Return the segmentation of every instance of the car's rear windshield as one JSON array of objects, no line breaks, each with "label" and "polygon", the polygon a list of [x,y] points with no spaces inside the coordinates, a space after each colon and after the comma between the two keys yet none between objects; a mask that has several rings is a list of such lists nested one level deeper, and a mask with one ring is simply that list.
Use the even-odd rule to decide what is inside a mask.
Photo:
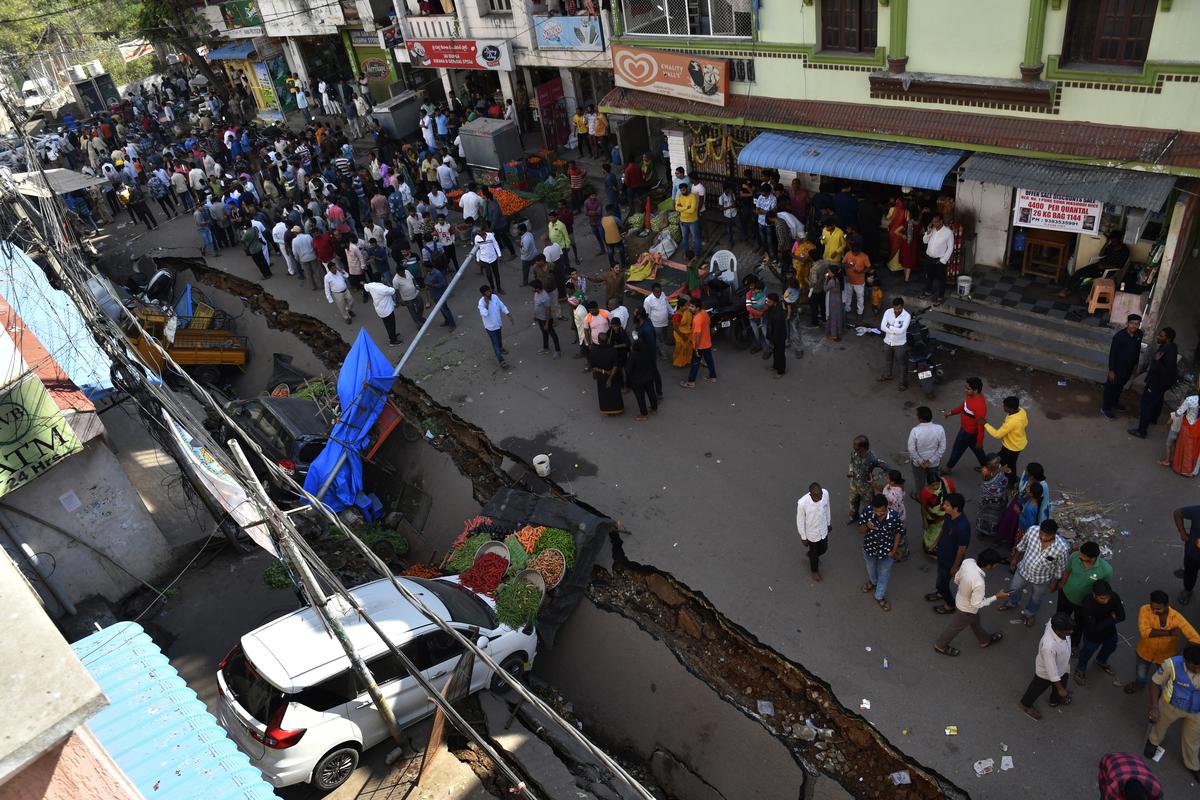
[{"label": "car's rear windshield", "polygon": [[469,591],[455,584],[444,581],[421,579],[411,579],[437,596],[448,609],[452,621],[467,625],[476,626],[490,630],[496,626],[490,609],[486,603]]},{"label": "car's rear windshield", "polygon": [[229,656],[224,667],[224,675],[227,686],[233,697],[252,717],[265,724],[270,719],[281,703],[285,702],[284,693],[262,678],[253,664],[246,656],[239,645]]}]

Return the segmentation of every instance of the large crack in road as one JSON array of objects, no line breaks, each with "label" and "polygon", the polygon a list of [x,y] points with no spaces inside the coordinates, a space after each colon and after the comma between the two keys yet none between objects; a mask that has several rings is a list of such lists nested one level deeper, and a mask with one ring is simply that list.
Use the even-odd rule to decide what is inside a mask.
[{"label": "large crack in road", "polygon": [[[660,569],[627,559],[618,533],[613,535],[613,570],[596,568],[587,596],[598,608],[625,618],[662,643],[687,670],[728,703],[783,743],[806,776],[826,775],[857,798],[968,798],[968,793],[932,769],[907,757],[862,717],[838,702],[829,684],[768,646],[724,615],[703,596]],[[531,468],[515,455],[493,444],[482,429],[464,420],[402,375],[392,393],[406,415],[442,432],[436,443],[472,483],[473,496],[483,505],[499,488],[510,487],[544,491],[601,516],[607,516],[551,481],[534,478]],[[238,297],[272,328],[297,336],[331,372],[339,369],[350,346],[334,329],[310,315],[291,311],[287,302],[266,293],[261,286],[211,266],[201,259],[158,258],[156,263],[179,272],[191,270],[201,282]],[[888,776],[905,771],[912,783],[898,786]],[[772,713],[760,714],[759,700],[770,702]]]}]

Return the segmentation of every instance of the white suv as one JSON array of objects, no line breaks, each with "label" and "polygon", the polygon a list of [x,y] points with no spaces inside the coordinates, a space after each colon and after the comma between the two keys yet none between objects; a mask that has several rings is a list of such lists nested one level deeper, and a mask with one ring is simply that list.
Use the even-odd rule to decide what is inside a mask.
[{"label": "white suv", "polygon": [[[305,607],[246,634],[220,664],[217,674],[220,721],[237,745],[276,788],[306,781],[323,790],[331,790],[345,781],[356,767],[362,752],[389,737],[384,722],[350,668],[350,664],[338,642],[325,631],[314,609]],[[531,626],[518,632],[496,622],[492,599],[461,587],[455,577],[434,580],[400,579],[425,605],[469,638],[473,635],[488,654],[512,675],[530,669],[538,640]],[[448,682],[463,650],[457,641],[433,624],[383,578],[352,589],[352,593],[380,627],[439,691]],[[435,711],[433,703],[370,627],[350,612],[342,620],[349,637],[364,658],[401,727],[409,725]],[[503,687],[501,679],[477,658],[472,675],[470,692]]]}]

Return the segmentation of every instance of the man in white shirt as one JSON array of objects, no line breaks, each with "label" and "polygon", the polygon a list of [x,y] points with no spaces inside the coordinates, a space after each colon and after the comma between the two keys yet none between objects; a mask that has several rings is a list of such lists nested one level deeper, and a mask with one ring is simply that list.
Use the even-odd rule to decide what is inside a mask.
[{"label": "man in white shirt", "polygon": [[340,272],[339,265],[335,262],[331,262],[327,267],[327,272],[324,278],[324,285],[325,293],[328,303],[333,304],[337,307],[347,324],[351,324],[352,319],[355,315],[352,308],[353,303],[345,275]]},{"label": "man in white shirt", "polygon": [[1035,674],[1020,701],[1021,709],[1033,719],[1040,720],[1043,716],[1033,705],[1047,688],[1052,688],[1049,704],[1052,708],[1070,703],[1070,696],[1066,687],[1070,666],[1071,647],[1070,636],[1074,626],[1070,615],[1056,613],[1047,625],[1039,643],[1035,666]]},{"label": "man in white shirt", "polygon": [[651,290],[651,294],[646,296],[643,302],[643,308],[655,331],[657,356],[661,359],[669,349],[672,309],[668,299],[659,283],[654,283]]},{"label": "man in white shirt", "polygon": [[478,303],[478,309],[482,319],[484,327],[491,341],[495,356],[501,368],[508,369],[509,365],[504,358],[508,351],[503,347],[502,332],[502,315],[506,316],[513,322],[509,309],[497,295],[493,294],[491,287],[487,285],[480,286],[481,299]]},{"label": "man in white shirt", "polygon": [[907,446],[913,474],[913,493],[925,487],[932,481],[936,481],[940,474],[940,463],[946,448],[946,440],[944,427],[933,422],[932,410],[926,406],[920,406],[917,410],[918,424],[911,429],[908,437]]},{"label": "man in white shirt", "polygon": [[819,572],[819,558],[826,552],[828,545],[827,538],[831,531],[830,493],[815,482],[810,485],[808,493],[801,497],[797,504],[797,529],[806,546],[813,581],[821,582],[822,578]]},{"label": "man in white shirt", "polygon": [[933,215],[930,225],[923,235],[923,241],[926,246],[925,262],[926,280],[923,297],[927,297],[936,292],[936,298],[939,303],[944,299],[947,275],[947,265],[952,255],[954,247],[954,232],[944,225],[941,215]]},{"label": "man in white shirt", "polygon": [[941,654],[952,657],[959,655],[960,651],[950,645],[953,639],[966,628],[970,627],[981,648],[986,648],[1004,638],[1000,632],[988,634],[984,629],[980,620],[980,610],[998,600],[1006,600],[1009,594],[1004,591],[986,597],[985,574],[1004,562],[1003,557],[995,550],[988,548],[979,553],[977,559],[965,558],[953,578],[957,585],[954,616],[935,644],[934,649]]},{"label": "man in white shirt", "polygon": [[317,258],[313,244],[313,238],[307,231],[303,231],[299,226],[294,226],[291,231],[295,234],[291,246],[293,256],[297,264],[297,278],[303,282],[306,271],[314,276],[310,281],[315,289],[315,276],[313,271],[317,263]]},{"label": "man in white shirt", "polygon": [[419,330],[424,320],[424,303],[419,289],[411,273],[401,265],[392,281],[393,287],[397,292],[403,305],[407,308],[415,324]]},{"label": "man in white shirt", "polygon": [[369,282],[362,287],[370,297],[375,311],[382,321],[388,336],[389,346],[395,346],[402,343],[402,339],[397,336],[395,318],[395,297],[396,291],[394,287],[380,282]]},{"label": "man in white shirt", "polygon": [[288,229],[287,223],[280,219],[271,230],[271,237],[276,247],[276,249],[284,258],[288,274],[294,276],[296,273],[296,263],[290,247],[287,245],[286,240]]},{"label": "man in white shirt", "polygon": [[460,206],[462,213],[464,219],[470,218],[476,222],[480,222],[480,214],[482,210],[483,200],[481,196],[477,193],[477,186],[474,182],[468,185],[468,189],[460,198]]},{"label": "man in white shirt", "polygon": [[456,188],[458,175],[456,171],[443,159],[443,163],[438,166],[436,171],[441,188],[446,191]]},{"label": "man in white shirt", "polygon": [[498,263],[501,256],[500,248],[495,236],[490,230],[487,222],[483,221],[478,224],[477,232],[474,237],[474,244],[476,248],[476,259],[484,271],[485,277],[492,290],[498,294],[503,294],[500,282]]},{"label": "man in white shirt", "polygon": [[898,297],[892,301],[892,307],[884,312],[879,328],[884,334],[884,373],[878,378],[880,382],[892,380],[894,365],[898,362],[900,373],[899,391],[907,390],[908,373],[907,358],[907,331],[911,322],[911,315],[904,307],[904,300]]}]

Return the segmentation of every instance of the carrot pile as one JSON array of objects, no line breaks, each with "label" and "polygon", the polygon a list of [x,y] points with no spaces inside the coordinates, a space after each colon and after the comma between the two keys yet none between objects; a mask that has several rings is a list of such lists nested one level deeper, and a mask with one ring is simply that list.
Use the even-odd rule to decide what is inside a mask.
[{"label": "carrot pile", "polygon": [[517,539],[528,553],[533,553],[538,541],[545,529],[543,526],[527,526],[515,532]]}]

